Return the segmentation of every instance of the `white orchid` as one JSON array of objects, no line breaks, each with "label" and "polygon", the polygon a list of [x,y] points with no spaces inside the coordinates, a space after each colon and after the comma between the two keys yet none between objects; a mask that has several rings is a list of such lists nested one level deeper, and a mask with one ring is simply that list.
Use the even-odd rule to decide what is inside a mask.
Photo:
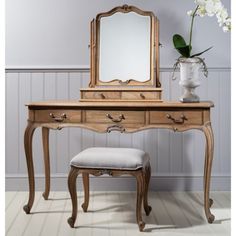
[{"label": "white orchid", "polygon": [[[222,27],[223,31],[226,32],[231,30],[231,19],[228,15],[227,9],[225,8],[220,0],[197,0],[193,1],[197,4],[197,9],[195,13],[195,15],[197,15],[201,17],[203,17],[206,15],[210,16],[211,17],[215,15],[216,15],[218,22],[220,27]],[[186,13],[189,15],[190,10]],[[192,16],[193,12],[191,15]]]},{"label": "white orchid", "polygon": [[206,15],[211,17],[215,15],[217,19],[219,25],[224,30],[222,31],[227,32],[231,30],[231,19],[228,14],[227,9],[225,8],[220,0],[194,0],[195,4],[197,5],[195,9],[193,10],[188,11],[187,13],[191,18],[191,23],[190,32],[189,43],[187,44],[185,40],[181,35],[177,34],[176,33],[173,37],[173,43],[176,50],[184,57],[190,58],[197,57],[204,53],[212,48],[212,47],[208,48],[205,50],[199,53],[191,54],[192,48],[192,37],[193,25],[195,17],[198,16],[202,17],[206,16]]}]

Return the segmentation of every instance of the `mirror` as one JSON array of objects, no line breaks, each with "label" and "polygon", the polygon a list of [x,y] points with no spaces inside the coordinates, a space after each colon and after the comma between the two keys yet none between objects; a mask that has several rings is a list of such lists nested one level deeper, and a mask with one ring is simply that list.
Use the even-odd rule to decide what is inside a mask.
[{"label": "mirror", "polygon": [[159,44],[158,39],[158,23],[157,19],[152,12],[145,12],[133,6],[124,5],[124,6],[115,8],[108,12],[99,14],[97,15],[96,20],[93,20],[91,24],[91,76],[90,87],[93,87],[101,85],[117,85],[122,86],[133,85],[131,86],[142,85],[160,87],[159,78],[159,53],[158,48]]},{"label": "mirror", "polygon": [[125,14],[121,13],[117,13],[109,17],[103,17],[100,22],[100,30],[99,53],[99,80],[102,82],[109,82],[113,80],[120,80],[123,82],[130,80],[135,80],[140,82],[144,82],[150,80],[150,62],[151,57],[150,42],[150,17],[139,15],[133,12]]}]

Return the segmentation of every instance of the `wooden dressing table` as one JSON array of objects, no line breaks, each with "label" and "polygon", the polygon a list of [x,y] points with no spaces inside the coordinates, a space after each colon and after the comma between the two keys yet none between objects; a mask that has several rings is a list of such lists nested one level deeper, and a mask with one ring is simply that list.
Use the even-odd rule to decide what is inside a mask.
[{"label": "wooden dressing table", "polygon": [[197,129],[204,132],[206,139],[205,164],[204,171],[204,204],[205,212],[208,222],[212,224],[214,217],[209,210],[213,202],[209,197],[211,171],[213,156],[213,150],[214,146],[213,135],[210,118],[210,111],[213,106],[212,102],[189,103],[169,102],[164,102],[160,103],[152,102],[92,102],[64,101],[45,101],[43,102],[37,102],[28,104],[28,125],[25,132],[25,149],[29,180],[29,198],[28,203],[24,207],[25,213],[30,213],[34,200],[35,191],[34,168],[33,163],[32,144],[33,134],[36,128],[42,127],[45,173],[45,191],[43,195],[45,199],[48,199],[50,188],[50,175],[49,152],[49,129],[61,129],[67,127],[78,127],[90,129],[97,132],[110,132],[114,131],[127,132],[134,132],[146,129],[157,128],[163,128],[172,129],[173,131],[180,132],[192,129]]},{"label": "wooden dressing table", "polygon": [[[98,132],[112,132],[114,131],[127,133],[140,131],[146,129],[163,128],[172,130],[175,132],[181,132],[192,129],[196,129],[201,130],[205,135],[206,141],[204,175],[204,206],[206,217],[209,223],[214,222],[214,215],[211,214],[210,208],[214,201],[209,198],[210,183],[214,144],[210,117],[211,109],[214,106],[212,102],[187,103],[161,101],[161,85],[159,81],[158,28],[158,19],[150,12],[145,12],[131,6],[123,5],[125,6],[115,8],[108,12],[99,14],[96,19],[91,22],[91,76],[89,88],[81,89],[81,97],[80,101],[52,101],[34,102],[27,104],[28,108],[28,124],[25,132],[24,141],[29,181],[29,197],[28,202],[24,207],[24,211],[29,214],[34,201],[35,191],[34,169],[33,160],[32,141],[35,128],[42,127],[42,133],[45,173],[45,190],[43,194],[45,200],[49,198],[50,186],[49,133],[50,128],[58,130],[68,127],[77,127],[89,129]],[[137,69],[147,79],[143,81],[132,78],[127,80],[128,75],[118,79],[104,80],[107,76],[106,71],[102,71],[103,66],[100,58],[104,58],[108,55],[102,55],[100,47],[102,37],[98,31],[104,32],[105,25],[110,25],[106,21],[110,20],[114,21],[116,13],[125,13],[123,14],[118,14],[117,17],[131,17],[133,22],[139,17],[138,21],[144,20],[148,27],[147,49],[149,53],[145,61],[149,63],[148,67],[140,71],[140,63]],[[116,78],[116,71],[113,78]],[[117,29],[117,27],[112,27],[112,29]],[[122,22],[120,18],[118,23]],[[140,22],[137,27],[140,28]],[[105,70],[111,70],[110,67]]]}]

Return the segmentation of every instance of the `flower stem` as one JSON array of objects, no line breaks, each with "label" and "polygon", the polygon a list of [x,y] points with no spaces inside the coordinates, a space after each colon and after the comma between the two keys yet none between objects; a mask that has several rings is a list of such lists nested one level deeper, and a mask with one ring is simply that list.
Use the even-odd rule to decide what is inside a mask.
[{"label": "flower stem", "polygon": [[192,36],[193,28],[194,19],[196,15],[196,13],[198,9],[199,5],[198,4],[192,15],[191,25],[190,32],[190,36],[189,45],[191,51]]}]

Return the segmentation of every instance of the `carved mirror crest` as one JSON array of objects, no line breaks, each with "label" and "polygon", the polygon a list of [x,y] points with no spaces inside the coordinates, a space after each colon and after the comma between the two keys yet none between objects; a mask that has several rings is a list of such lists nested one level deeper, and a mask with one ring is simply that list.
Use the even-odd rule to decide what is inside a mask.
[{"label": "carved mirror crest", "polygon": [[115,8],[107,12],[98,14],[95,20],[91,21],[91,40],[90,44],[91,50],[91,72],[90,87],[111,85],[118,86],[143,86],[160,87],[159,76],[159,52],[158,21],[153,12],[143,11],[133,6],[124,5],[124,6]]}]

